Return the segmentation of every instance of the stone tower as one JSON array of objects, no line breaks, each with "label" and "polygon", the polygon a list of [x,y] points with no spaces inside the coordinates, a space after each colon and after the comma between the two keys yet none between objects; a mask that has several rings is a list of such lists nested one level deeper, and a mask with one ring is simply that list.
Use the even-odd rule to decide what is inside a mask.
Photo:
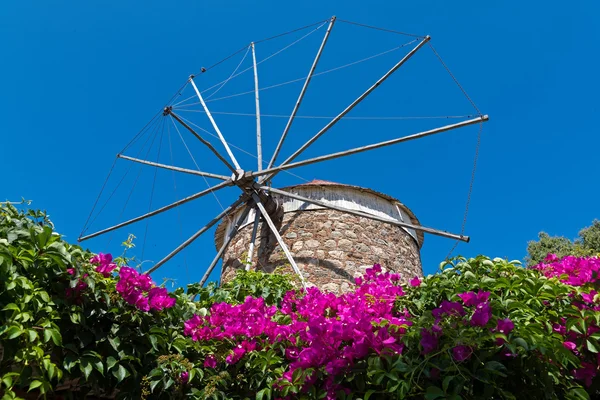
[{"label": "stone tower", "polygon": [[[404,279],[422,275],[420,249],[423,243],[423,233],[416,231],[329,209],[273,194],[280,206],[277,213],[272,218],[308,284],[312,284],[326,291],[342,292],[348,289],[355,276],[361,275],[369,267],[377,262],[388,270],[401,273]],[[357,210],[410,223],[414,225],[421,225],[415,215],[404,205],[394,198],[370,189],[324,181],[316,180],[309,183],[285,188],[284,190],[306,197],[350,209]],[[291,268],[275,238],[266,225],[261,222],[258,229],[254,255],[250,265],[258,270],[273,272],[277,267]],[[221,279],[226,282],[233,277],[236,269],[245,268],[255,215],[252,211],[242,225],[241,229],[224,254]],[[222,245],[224,234],[232,228],[231,222],[225,221],[218,226],[214,237],[217,249]]]}]

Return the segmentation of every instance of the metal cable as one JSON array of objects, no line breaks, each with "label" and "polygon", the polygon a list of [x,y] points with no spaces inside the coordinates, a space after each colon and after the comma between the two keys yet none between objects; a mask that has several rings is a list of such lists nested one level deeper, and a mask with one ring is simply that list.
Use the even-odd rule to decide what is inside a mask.
[{"label": "metal cable", "polygon": [[[325,25],[325,23],[321,24],[321,25],[310,32],[291,43],[265,58],[257,63],[257,66],[265,62],[274,57],[293,46],[306,38],[312,34]],[[232,79],[250,70],[253,70],[253,65],[243,70],[227,79]],[[221,81],[210,87],[201,91],[202,94],[216,87],[225,81]]]},{"label": "metal cable", "polygon": [[[382,117],[370,116],[359,117],[361,116],[351,117],[343,117],[347,120],[410,120],[433,119],[458,119],[473,118],[473,115],[451,115],[447,116],[386,116]],[[211,114],[224,115],[241,116],[256,117],[256,114],[252,113],[221,112],[211,111]],[[302,116],[296,115],[295,118],[304,119],[332,119],[336,116]],[[278,114],[261,114],[261,117],[284,118],[289,119],[290,115]],[[181,109],[182,112],[187,112],[206,113],[202,110],[197,110]]]},{"label": "metal cable", "polygon": [[432,42],[428,42],[428,44],[432,50],[434,54],[438,59],[447,72],[464,95],[478,114],[480,116],[482,116],[482,114],[478,108],[462,86],[458,81],[454,75],[450,70],[439,54],[437,52],[431,43]]},{"label": "metal cable", "polygon": [[[167,125],[168,140],[171,164],[173,164],[174,159],[173,154],[171,137],[170,132],[170,125]],[[183,240],[183,233],[181,217],[181,212],[179,207],[176,207],[177,211],[177,215],[179,226],[180,240],[184,241]],[[189,270],[186,256],[184,251],[182,255],[183,255],[184,264],[186,275],[186,285],[190,283],[190,279]],[[171,171],[172,175],[174,190],[175,198],[178,199],[177,192],[176,176],[175,171]]]},{"label": "metal cable", "polygon": [[[126,209],[137,184],[141,175],[144,166],[140,164],[140,168],[138,173],[135,179],[131,189],[121,211],[119,215],[118,220],[122,220],[122,217]],[[156,129],[151,143],[146,154],[144,158],[148,158],[148,156],[153,146],[155,140],[158,133],[158,129]],[[108,247],[112,241],[114,236],[115,232],[114,230],[109,237],[107,242],[106,247]],[[161,123],[164,125],[164,118]]]},{"label": "metal cable", "polygon": [[[215,134],[197,125],[196,124],[180,115],[178,116],[185,122],[201,130],[214,138],[219,138]],[[247,155],[255,159],[259,158],[255,155],[235,145],[230,142],[226,142],[230,147],[234,148]],[[290,172],[286,170],[281,171],[306,182],[310,182],[310,181],[302,177]],[[267,164],[267,160],[263,160],[263,164]]]},{"label": "metal cable", "polygon": [[[479,129],[478,132],[472,171],[471,176],[465,208],[460,234],[461,236],[464,235],[468,215],[469,211],[475,176],[479,154],[481,142],[482,131],[483,127],[482,121],[479,125]],[[457,240],[451,249],[445,259],[449,259],[459,243],[459,240]]]},{"label": "metal cable", "polygon": [[308,25],[280,34],[264,39],[259,40],[254,42],[256,44],[272,40],[283,36],[303,30],[312,27],[316,25],[323,24],[328,22],[332,19],[329,18],[328,19],[322,20],[309,25]]},{"label": "metal cable", "polygon": [[[306,29],[313,26],[323,23],[323,21],[319,21],[312,24],[299,28],[280,34],[264,39],[259,40],[254,42],[255,44],[267,41],[283,36],[302,30]],[[210,70],[238,54],[247,48],[247,46],[245,46],[226,57],[212,65],[206,68],[201,69],[198,73],[203,73]],[[330,21],[329,20],[324,21]]]},{"label": "metal cable", "polygon": [[238,70],[245,60],[247,56],[250,49],[250,46],[248,46],[246,52],[241,60],[234,70],[230,75],[217,90],[216,90],[205,98],[205,101],[209,99],[222,89],[232,78]]},{"label": "metal cable", "polygon": [[337,19],[337,21],[344,23],[358,26],[376,30],[391,33],[403,35],[418,38],[424,38],[425,36],[407,33],[405,32],[397,31],[384,28],[377,27],[359,23],[341,19]]},{"label": "metal cable", "polygon": [[[171,118],[172,123],[175,128],[185,147],[187,151],[195,165],[198,171],[202,171],[197,163],[179,130],[173,119],[174,118],[170,115],[168,116]],[[211,190],[211,193],[215,198],[220,207],[224,210],[224,207],[213,190]],[[208,188],[210,188],[211,187],[206,178],[206,177],[202,176]]]},{"label": "metal cable", "polygon": [[[155,189],[157,176],[159,167],[155,167],[154,175],[151,190],[148,212],[150,212],[152,209],[153,198]],[[146,244],[150,218],[146,219],[146,223],[143,241],[142,247],[141,260],[139,261],[144,262],[144,257]],[[159,141],[159,145],[157,153],[156,162],[157,163],[159,162],[164,134],[164,119],[161,129],[161,133]],[[142,263],[140,263],[141,272],[143,272]]]},{"label": "metal cable", "polygon": [[[118,189],[125,179],[133,167],[133,164],[130,164],[129,168],[127,169],[125,173],[102,206],[98,212],[91,221],[86,227],[82,234],[86,232],[93,224],[105,208]],[[148,136],[148,137],[136,155],[138,158],[141,153],[152,136],[152,134]],[[98,196],[96,203],[99,199],[104,189],[104,184]],[[95,205],[90,214],[90,218],[95,208]],[[106,184],[110,176],[110,172],[105,183]],[[158,125],[153,128],[155,133]],[[113,165],[113,167],[116,163],[116,159]],[[111,170],[112,173],[112,167]]]},{"label": "metal cable", "polygon": [[[400,49],[416,42],[418,40],[413,40],[411,41],[382,52],[350,63],[327,70],[313,74],[312,77],[320,76],[332,72],[365,62]],[[303,81],[308,77],[304,76],[305,77],[298,78],[284,82],[260,88],[259,91],[267,90],[290,84]],[[212,102],[254,93],[256,92],[252,90],[222,97],[210,100]],[[197,103],[184,104],[177,108],[196,105],[201,103],[197,102]],[[196,96],[189,96],[185,101],[186,101]],[[183,103],[181,102],[177,104]]]}]

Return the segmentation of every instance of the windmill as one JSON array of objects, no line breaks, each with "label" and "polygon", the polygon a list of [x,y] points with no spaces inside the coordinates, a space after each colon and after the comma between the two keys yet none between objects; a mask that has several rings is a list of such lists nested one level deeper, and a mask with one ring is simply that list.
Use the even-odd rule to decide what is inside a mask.
[{"label": "windmill", "polygon": [[[145,272],[152,273],[162,266],[221,221],[230,220],[229,227],[223,237],[216,255],[208,267],[201,281],[203,285],[250,215],[253,216],[252,238],[248,246],[248,259],[252,261],[255,250],[256,233],[261,222],[271,232],[291,267],[298,276],[302,284],[306,285],[302,272],[274,220],[281,209],[281,198],[288,198],[308,204],[415,231],[467,242],[470,238],[462,232],[457,234],[416,224],[412,221],[405,221],[360,210],[344,207],[273,187],[273,183],[278,174],[301,167],[394,145],[485,122],[489,119],[479,111],[431,45],[429,36],[410,35],[411,41],[398,47],[411,49],[363,92],[283,161],[279,163],[280,153],[293,125],[299,117],[298,113],[316,71],[336,21],[363,27],[402,34],[403,33],[332,18],[267,39],[251,43],[225,59],[226,60],[244,51],[251,54],[254,77],[254,87],[256,130],[256,168],[240,165],[215,117],[217,113],[211,112],[206,96],[207,89],[200,90],[197,84],[198,75],[191,75],[177,93],[153,119],[154,123],[161,118],[169,120],[180,135],[180,130],[187,131],[211,152],[228,173],[221,174],[165,164],[123,154],[127,146],[116,158],[161,169],[213,179],[220,182],[185,198],[90,234],[84,235],[90,218],[86,223],[78,241],[84,241],[150,218],[228,187],[237,187],[241,195],[217,215]],[[387,140],[324,155],[299,160],[299,156],[312,146],[323,136],[414,56],[426,46],[431,49],[474,108],[477,115],[470,115],[462,121]],[[307,75],[301,79],[293,80],[304,82],[273,152],[269,158],[263,158],[260,92],[258,65],[267,59],[257,62],[256,49],[258,44],[290,33],[312,28],[311,33],[323,28],[325,32]],[[191,98],[196,103],[212,127],[214,134],[202,128],[180,114],[188,106]],[[241,63],[226,80],[210,88],[222,88],[225,83],[248,70],[238,71]],[[184,100],[178,99],[185,89],[191,89],[192,95]],[[217,147],[207,139],[206,133],[219,139]],[[210,67],[201,69],[200,75],[205,73],[223,61]],[[98,199],[90,215],[94,212]],[[144,129],[133,140],[137,139]]]}]

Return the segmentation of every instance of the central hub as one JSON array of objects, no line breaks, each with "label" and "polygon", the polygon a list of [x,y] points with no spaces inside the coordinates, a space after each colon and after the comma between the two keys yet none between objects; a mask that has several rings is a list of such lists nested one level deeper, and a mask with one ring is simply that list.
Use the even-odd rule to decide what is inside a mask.
[{"label": "central hub", "polygon": [[250,189],[253,185],[255,181],[254,177],[252,175],[252,171],[245,171],[242,169],[238,169],[232,174],[231,178],[233,183],[240,188],[245,191]]}]

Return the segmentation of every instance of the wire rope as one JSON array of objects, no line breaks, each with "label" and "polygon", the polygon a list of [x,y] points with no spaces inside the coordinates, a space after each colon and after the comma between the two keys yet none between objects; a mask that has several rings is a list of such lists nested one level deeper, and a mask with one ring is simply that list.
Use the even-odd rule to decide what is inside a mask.
[{"label": "wire rope", "polygon": [[[174,121],[172,116],[170,116],[171,120],[172,123],[176,130],[193,162],[199,172],[201,170],[189,148],[178,128]],[[214,197],[221,208],[223,210],[224,210],[224,206],[223,206],[215,192],[211,189],[211,193]],[[206,178],[206,177],[202,176],[208,188],[210,188],[211,187]]]}]

